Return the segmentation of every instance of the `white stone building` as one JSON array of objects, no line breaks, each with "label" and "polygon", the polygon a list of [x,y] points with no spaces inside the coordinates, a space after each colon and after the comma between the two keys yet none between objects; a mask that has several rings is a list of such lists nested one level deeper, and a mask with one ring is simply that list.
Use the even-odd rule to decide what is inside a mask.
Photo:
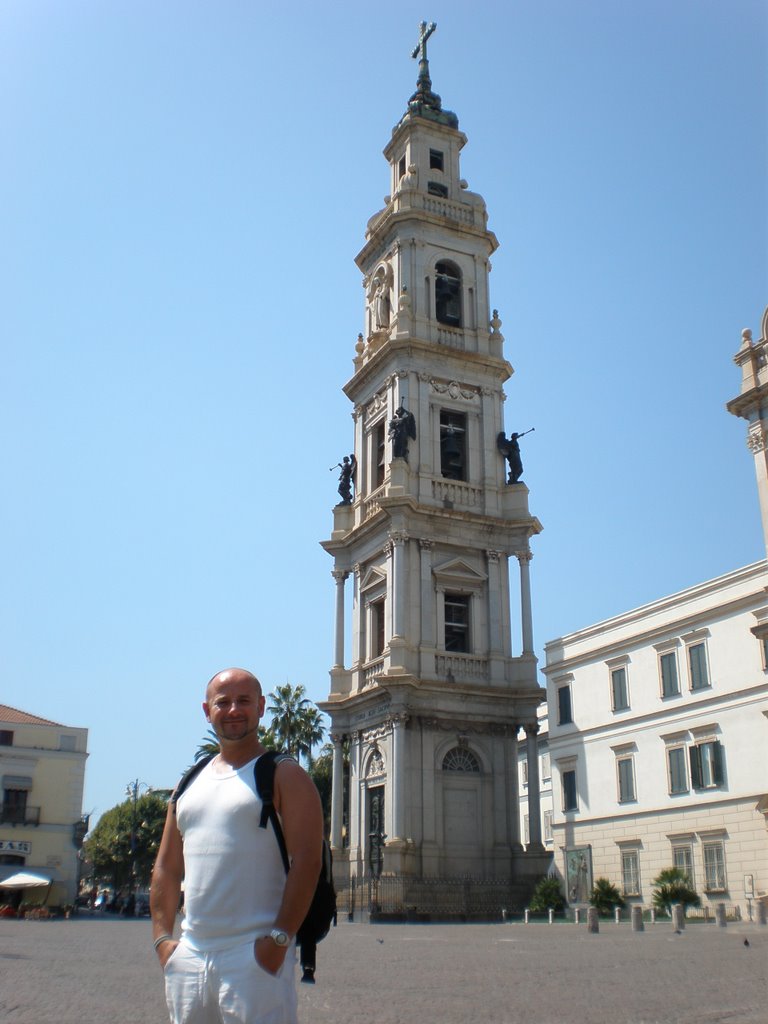
[{"label": "white stone building", "polygon": [[[575,903],[586,899],[593,879],[604,876],[619,886],[627,898],[650,906],[653,879],[664,867],[683,867],[706,904],[733,903],[749,914],[751,899],[768,893],[768,565],[761,561],[547,643],[546,648],[550,755],[553,775],[555,864],[564,877],[568,897]],[[759,343],[746,331],[736,360],[743,369],[742,393],[727,408],[749,420],[748,444],[754,455],[764,528],[768,511],[768,482],[764,401],[768,401],[768,310]]]},{"label": "white stone building", "polygon": [[[521,480],[513,442],[503,436],[503,385],[514,372],[504,356],[499,316],[489,308],[489,258],[499,243],[488,228],[485,202],[462,181],[458,160],[466,137],[432,90],[422,37],[417,89],[383,153],[389,163],[391,196],[368,223],[365,246],[357,257],[365,288],[364,329],[357,342],[353,376],[343,388],[353,405],[355,486],[334,510],[333,533],[323,546],[332,555],[337,589],[335,655],[329,699],[321,706],[330,717],[335,750],[331,840],[340,881],[379,872],[401,878],[518,879],[547,870],[536,798],[525,852],[521,843],[518,776],[518,733],[524,729],[529,791],[538,794],[537,709],[545,696],[537,681],[529,578],[530,540],[542,527],[528,509],[528,489]],[[349,805],[342,798],[342,740],[350,743]],[[511,616],[521,624],[522,650],[512,650]],[[351,664],[345,665],[345,623],[351,627]],[[510,594],[510,564],[518,579]]]},{"label": "white stone building", "polygon": [[49,905],[73,904],[77,894],[78,876],[78,854],[86,829],[82,817],[82,805],[85,765],[87,757],[87,729],[70,727],[0,704],[0,772],[3,800],[0,815],[0,902],[9,897],[9,891],[2,892],[2,881],[21,870],[43,875],[52,882],[47,901]]}]

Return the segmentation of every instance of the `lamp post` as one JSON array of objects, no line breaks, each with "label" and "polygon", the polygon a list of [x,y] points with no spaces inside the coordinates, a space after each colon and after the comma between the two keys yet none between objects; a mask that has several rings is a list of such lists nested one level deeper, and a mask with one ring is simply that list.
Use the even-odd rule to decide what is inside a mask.
[{"label": "lamp post", "polygon": [[137,817],[137,805],[140,791],[151,792],[151,787],[147,784],[135,779],[126,786],[126,794],[132,803],[131,812],[131,823],[130,842],[131,864],[129,888],[129,895],[135,895],[136,881],[136,847]]}]

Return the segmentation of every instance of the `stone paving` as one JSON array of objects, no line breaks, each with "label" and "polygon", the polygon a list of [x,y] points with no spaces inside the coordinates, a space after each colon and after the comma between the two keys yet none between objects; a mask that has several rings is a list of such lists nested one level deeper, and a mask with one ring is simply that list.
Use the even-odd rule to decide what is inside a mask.
[{"label": "stone paving", "polygon": [[[764,1024],[768,1018],[768,928],[743,922],[722,928],[697,922],[676,935],[669,923],[648,924],[644,933],[633,933],[629,924],[601,923],[599,935],[588,935],[585,924],[427,925],[370,925],[340,922],[318,949],[318,983],[314,986],[299,985],[301,1024],[576,1024]],[[151,947],[149,921],[84,916],[68,921],[0,921],[0,1023],[5,1024],[167,1024],[160,971]]]}]

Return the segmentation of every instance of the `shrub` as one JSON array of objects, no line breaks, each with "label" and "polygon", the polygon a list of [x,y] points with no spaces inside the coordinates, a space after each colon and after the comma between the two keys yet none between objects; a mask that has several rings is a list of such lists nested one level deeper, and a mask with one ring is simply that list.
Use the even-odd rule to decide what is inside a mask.
[{"label": "shrub", "polygon": [[558,879],[553,877],[543,877],[536,883],[529,905],[530,911],[534,913],[546,913],[551,907],[557,914],[564,909],[565,902]]},{"label": "shrub", "polygon": [[605,878],[597,878],[591,892],[589,901],[591,905],[597,909],[599,915],[603,917],[610,917],[613,913],[615,907],[623,907],[625,902],[616,886]]},{"label": "shrub", "polygon": [[654,888],[652,895],[654,905],[657,909],[665,911],[671,916],[671,906],[676,903],[681,903],[684,907],[700,905],[700,898],[691,885],[687,874],[679,868],[673,867],[662,870],[653,882]]}]

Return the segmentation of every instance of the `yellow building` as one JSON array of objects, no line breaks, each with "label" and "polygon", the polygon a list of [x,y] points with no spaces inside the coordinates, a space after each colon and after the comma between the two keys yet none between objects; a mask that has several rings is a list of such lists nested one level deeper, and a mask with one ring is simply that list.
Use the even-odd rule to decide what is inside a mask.
[{"label": "yellow building", "polygon": [[78,884],[78,852],[85,830],[82,814],[85,763],[87,758],[87,729],[67,726],[0,704],[0,778],[2,782],[2,808],[0,812],[0,902],[4,902],[10,893],[1,889],[3,881],[20,872],[31,872],[49,879],[51,883],[47,901],[51,906],[74,903]]}]

